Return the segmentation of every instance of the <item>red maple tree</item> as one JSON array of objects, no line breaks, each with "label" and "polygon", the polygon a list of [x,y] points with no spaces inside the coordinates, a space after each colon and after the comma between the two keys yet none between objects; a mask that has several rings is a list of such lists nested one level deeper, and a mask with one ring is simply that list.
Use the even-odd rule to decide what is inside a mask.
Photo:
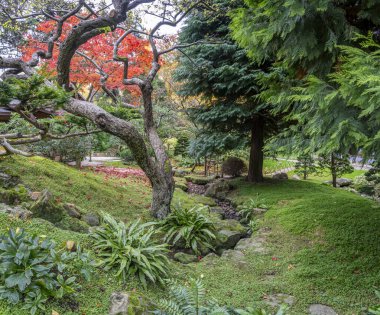
[{"label": "red maple tree", "polygon": [[[127,86],[123,84],[123,64],[113,60],[113,45],[124,32],[121,28],[111,32],[106,32],[94,37],[82,45],[71,61],[70,74],[71,81],[77,85],[83,87],[91,84],[96,89],[101,88],[101,82],[102,72],[107,74],[108,78],[104,84],[108,89],[116,89],[129,90],[134,98],[140,95],[139,89],[132,86]],[[129,61],[128,77],[134,77],[146,73],[152,61],[152,54],[147,40],[142,39],[130,34],[124,38],[119,47],[118,51],[118,55],[122,57],[128,57]],[[55,30],[56,23],[50,20],[39,24],[35,35],[28,34],[26,37],[26,42],[20,49],[23,55],[23,60],[29,60],[35,51],[42,49],[46,50],[46,44],[41,42],[41,35],[48,34]],[[53,56],[51,59],[44,60],[39,70],[41,74],[50,77],[55,76],[57,72],[56,68],[59,46],[65,39],[73,27],[81,21],[74,15],[64,23],[62,34],[54,47]],[[87,58],[79,54],[85,54]]]}]

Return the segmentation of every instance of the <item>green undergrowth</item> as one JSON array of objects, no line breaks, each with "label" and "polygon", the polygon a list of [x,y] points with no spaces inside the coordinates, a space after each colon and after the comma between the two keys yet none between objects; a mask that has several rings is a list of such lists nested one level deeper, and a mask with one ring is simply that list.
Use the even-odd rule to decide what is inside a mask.
[{"label": "green undergrowth", "polygon": [[[183,283],[190,277],[202,277],[210,297],[214,297],[224,304],[242,307],[255,305],[268,308],[264,302],[270,294],[281,293],[294,295],[295,303],[290,310],[291,315],[307,314],[308,304],[320,303],[332,306],[340,314],[358,314],[363,308],[378,303],[373,290],[380,287],[380,205],[350,192],[326,186],[310,181],[298,181],[292,180],[278,181],[267,179],[263,184],[250,184],[241,179],[232,180],[235,189],[228,196],[238,205],[257,197],[270,208],[263,217],[256,219],[260,228],[267,227],[272,231],[266,238],[267,254],[257,254],[247,251],[244,264],[236,264],[233,260],[219,258],[212,262],[207,260],[187,265],[172,262],[172,277]],[[106,211],[126,222],[140,217],[150,221],[149,208],[151,190],[145,182],[131,177],[127,179],[106,179],[89,171],[82,171],[51,161],[40,158],[25,159],[18,156],[1,160],[0,166],[18,174],[26,185],[33,190],[38,191],[47,188],[64,202],[72,202],[87,211]],[[74,299],[80,304],[77,310],[68,299],[48,304],[48,315],[53,308],[60,314],[104,315],[108,313],[110,294],[115,291],[136,289],[154,300],[165,295],[166,289],[150,285],[145,291],[134,279],[130,279],[124,289],[110,274],[98,270],[91,282],[85,283]],[[0,232],[6,232],[8,228],[23,227],[29,232],[53,238],[61,247],[68,240],[79,242],[86,248],[92,248],[91,240],[84,234],[58,229],[48,222],[38,219],[33,219],[26,222],[0,214]],[[192,196],[176,188],[173,204],[180,204],[185,207],[191,207],[197,204],[215,204],[212,199],[201,196]],[[11,307],[0,300],[0,314],[28,314],[15,307]]]},{"label": "green undergrowth", "polygon": [[215,266],[206,262],[194,266],[198,275],[202,274],[211,295],[230,304],[237,306],[245,306],[254,304],[264,306],[264,301],[270,294],[281,293],[289,294],[295,297],[295,303],[290,310],[290,314],[307,314],[308,304],[320,303],[332,306],[340,314],[357,314],[369,305],[378,303],[374,290],[380,287],[380,266],[379,262],[380,252],[380,205],[357,195],[343,190],[303,181],[274,181],[268,179],[265,183],[254,185],[241,181],[235,183],[238,189],[230,195],[238,205],[259,194],[270,208],[265,217],[259,220],[260,227],[268,227],[272,230],[265,243],[269,251],[266,255],[248,254],[247,265],[242,267],[236,266],[230,261],[221,259]]}]

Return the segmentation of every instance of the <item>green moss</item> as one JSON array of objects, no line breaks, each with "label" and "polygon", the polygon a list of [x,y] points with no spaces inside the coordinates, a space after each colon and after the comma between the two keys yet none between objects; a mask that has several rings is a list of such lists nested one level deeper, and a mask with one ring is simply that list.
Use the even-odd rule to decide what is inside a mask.
[{"label": "green moss", "polygon": [[84,233],[88,233],[89,229],[89,225],[79,219],[73,218],[65,214],[62,219],[62,220],[56,223],[55,226],[61,229],[75,231],[75,232]]},{"label": "green moss", "polygon": [[196,175],[188,175],[183,178],[185,178],[187,182],[192,182],[194,184],[201,185],[205,185],[214,180],[214,177],[207,177]]},{"label": "green moss", "polygon": [[18,184],[17,186],[8,189],[0,188],[0,202],[2,202],[11,205],[17,205],[30,200],[30,199],[28,191],[24,185]]}]

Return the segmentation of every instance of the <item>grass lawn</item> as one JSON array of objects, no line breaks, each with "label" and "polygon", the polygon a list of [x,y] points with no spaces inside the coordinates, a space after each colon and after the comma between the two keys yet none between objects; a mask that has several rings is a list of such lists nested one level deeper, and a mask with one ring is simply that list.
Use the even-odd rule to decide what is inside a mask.
[{"label": "grass lawn", "polygon": [[[307,314],[308,304],[321,303],[332,306],[340,314],[357,314],[364,307],[377,303],[373,288],[380,286],[380,204],[343,190],[331,188],[312,181],[280,181],[268,180],[262,184],[251,185],[239,179],[234,181],[236,188],[229,196],[238,204],[253,198],[258,194],[271,209],[258,222],[260,227],[268,227],[271,231],[266,241],[267,254],[246,253],[247,265],[237,266],[228,259],[218,259],[216,265],[206,261],[188,265],[181,265],[173,262],[173,277],[185,281],[189,276],[198,277],[202,275],[210,296],[217,298],[221,303],[236,306],[264,305],[263,300],[271,293],[286,293],[294,296],[295,302],[289,314]],[[47,188],[63,201],[75,203],[87,211],[104,210],[125,221],[138,218],[149,219],[150,189],[146,181],[140,178],[112,179],[86,171],[80,171],[70,167],[40,158],[11,157],[1,160],[0,168],[6,168],[20,175],[23,181],[32,189],[37,191]],[[80,305],[79,311],[72,312],[57,302],[48,306],[48,315],[53,308],[61,314],[107,315],[110,292],[123,289],[111,275],[98,271],[92,282],[84,284],[76,298]],[[60,244],[69,239],[79,241],[87,248],[91,248],[91,242],[86,235],[57,229],[46,221],[35,219],[25,222],[0,215],[0,232],[4,232],[10,227],[23,227],[32,233],[48,235]],[[213,204],[211,199],[200,196],[191,197],[177,188],[173,202],[189,207],[198,203]],[[164,295],[166,290],[152,285],[145,291],[131,278],[125,290],[136,288],[154,299]],[[19,309],[0,302],[0,315],[27,314]]]}]

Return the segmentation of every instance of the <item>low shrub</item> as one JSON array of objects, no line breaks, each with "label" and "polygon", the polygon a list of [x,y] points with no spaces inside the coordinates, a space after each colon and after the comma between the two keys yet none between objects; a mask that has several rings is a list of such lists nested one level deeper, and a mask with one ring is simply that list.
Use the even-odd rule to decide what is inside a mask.
[{"label": "low shrub", "polygon": [[95,241],[95,249],[97,256],[101,259],[99,265],[107,271],[112,270],[116,270],[116,276],[126,283],[127,278],[131,276],[136,276],[143,286],[147,287],[147,281],[163,284],[163,280],[167,277],[169,268],[169,261],[166,254],[168,253],[167,244],[159,244],[155,241],[154,236],[157,230],[154,226],[156,223],[149,223],[141,224],[138,220],[129,225],[116,221],[113,217],[106,213],[102,213],[102,222],[101,227],[92,232],[91,234]]},{"label": "low shrub", "polygon": [[212,243],[216,239],[215,232],[215,228],[212,222],[200,212],[206,207],[194,207],[189,209],[177,206],[161,224],[162,230],[166,233],[163,240],[175,246],[182,247],[193,250],[195,254],[201,254],[201,247],[206,248],[213,249]]},{"label": "low shrub", "polygon": [[222,173],[233,177],[239,176],[246,170],[246,166],[244,161],[242,159],[235,157],[230,157],[225,161],[223,162],[222,167]]},{"label": "low shrub", "polygon": [[31,314],[35,314],[39,310],[45,310],[45,304],[48,298],[61,298],[66,294],[74,293],[80,286],[78,282],[78,277],[82,277],[88,281],[93,266],[93,262],[87,253],[83,253],[78,245],[76,252],[69,252],[64,249],[60,251],[56,249],[56,244],[52,241],[48,239],[42,240],[41,237],[28,235],[24,230],[20,229],[15,230],[11,229],[8,234],[0,236],[0,298],[6,300],[10,303],[15,304],[22,302],[23,308],[29,310]]}]

